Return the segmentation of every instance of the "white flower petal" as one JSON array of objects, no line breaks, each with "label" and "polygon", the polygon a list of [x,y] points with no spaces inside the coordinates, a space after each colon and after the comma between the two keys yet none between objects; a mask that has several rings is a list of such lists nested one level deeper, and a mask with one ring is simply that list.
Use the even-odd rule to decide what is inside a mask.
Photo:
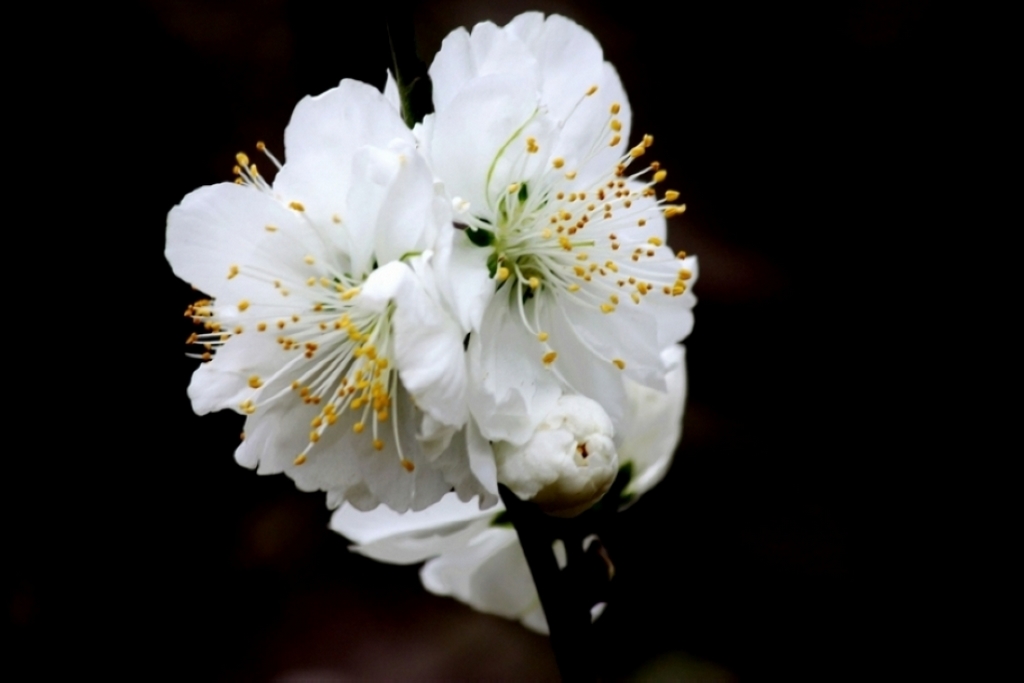
[{"label": "white flower petal", "polygon": [[285,131],[286,162],[275,178],[274,189],[285,203],[296,201],[301,203],[312,220],[321,225],[331,226],[336,215],[345,223],[348,207],[346,190],[352,185],[352,159],[359,148],[365,145],[386,148],[394,138],[414,142],[411,133],[402,121],[398,112],[381,92],[366,84],[346,79],[339,86],[314,97],[308,96],[299,102]]},{"label": "white flower petal", "polygon": [[468,348],[470,373],[470,408],[480,427],[482,435],[488,439],[524,443],[531,435],[535,427],[551,409],[561,394],[557,378],[542,363],[544,350],[534,337],[526,330],[507,302],[508,294],[503,290],[493,299],[485,312],[480,333],[471,334]]},{"label": "white flower petal", "polygon": [[396,293],[396,308],[393,318],[395,333],[395,358],[404,386],[412,393],[421,409],[443,424],[459,427],[468,420],[466,359],[463,347],[464,331],[442,306],[432,280],[434,274],[423,258],[412,259],[417,274],[408,276],[408,284]]},{"label": "white flower petal", "polygon": [[494,294],[494,284],[486,268],[481,265],[482,249],[470,243],[461,231],[452,231],[456,234],[438,239],[438,248],[433,260],[438,271],[447,275],[437,280],[438,288],[462,328],[467,331],[479,330],[480,323],[487,305]]},{"label": "white flower petal", "polygon": [[[313,236],[297,214],[269,196],[253,188],[224,183],[200,188],[188,195],[169,212],[165,254],[176,275],[208,294],[219,297],[236,297],[240,299],[251,292],[252,280],[246,277],[229,277],[233,269],[240,266],[258,269],[272,268],[283,276],[297,276],[304,255],[314,248]],[[267,232],[268,224],[280,231],[276,236]]]},{"label": "white flower petal", "polygon": [[[514,35],[526,44],[531,55],[535,58],[541,85],[541,98],[551,113],[560,121],[565,121],[581,98],[593,84],[602,84],[604,63],[601,47],[591,33],[569,19],[554,14],[541,21],[540,13],[527,13],[518,16],[509,23],[505,31]],[[507,63],[506,68],[514,68],[513,64]]]},{"label": "white flower petal", "polygon": [[666,381],[668,390],[663,393],[633,382],[627,384],[630,410],[619,451],[620,461],[633,463],[633,477],[624,492],[639,495],[646,492],[663,479],[668,470],[682,433],[682,418],[687,392],[687,379],[685,357],[685,348],[680,345],[672,345],[664,350],[662,355],[668,370]]},{"label": "white flower petal", "polygon": [[435,594],[453,596],[479,610],[508,618],[519,618],[535,610],[539,602],[524,554],[513,529],[493,527],[484,531],[469,545],[447,553],[426,563],[420,573],[424,586]]},{"label": "white flower petal", "polygon": [[399,513],[382,506],[365,513],[347,505],[334,512],[330,524],[331,528],[359,544],[353,550],[376,560],[398,564],[409,564],[423,561],[444,552],[462,547],[490,525],[495,512],[491,510],[481,511],[475,502],[462,502],[454,491],[423,511]]},{"label": "white flower petal", "polygon": [[489,21],[475,25],[472,34],[461,28],[455,30],[445,38],[429,69],[432,86],[432,95],[436,112],[441,112],[449,108],[458,94],[474,79],[496,73],[511,73],[527,79],[527,83],[535,92],[538,86],[536,60],[529,52],[528,47],[510,33],[499,28]]}]

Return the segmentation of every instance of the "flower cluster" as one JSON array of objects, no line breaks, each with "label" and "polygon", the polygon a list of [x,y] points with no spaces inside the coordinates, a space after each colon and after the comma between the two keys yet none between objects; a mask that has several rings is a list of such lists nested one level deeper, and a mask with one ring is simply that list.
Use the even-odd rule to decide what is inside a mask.
[{"label": "flower cluster", "polygon": [[[678,192],[663,187],[667,172],[650,158],[651,135],[630,142],[631,111],[618,77],[591,34],[564,17],[527,13],[501,28],[488,23],[449,34],[430,68],[435,110],[411,130],[401,120],[397,86],[390,77],[383,93],[354,80],[299,103],[285,132],[285,162],[257,144],[275,171],[270,180],[245,153],[237,155],[236,180],[191,192],[168,216],[166,255],[176,274],[206,294],[186,311],[200,327],[188,342],[202,361],[188,390],[197,414],[230,408],[248,416],[236,460],[262,474],[285,472],[303,490],[325,490],[339,529],[370,546],[345,519],[383,504],[379,519],[414,510],[402,523],[417,531],[427,518],[473,537],[494,518],[499,481],[555,514],[575,515],[603,496],[621,467],[632,461],[637,493],[661,478],[678,436],[683,385],[669,380],[682,364],[678,344],[691,330],[696,260],[666,246],[666,219],[683,211]],[[655,462],[637,466],[644,457],[626,436],[641,431],[673,435]],[[659,396],[679,410],[652,410],[660,422],[652,426],[637,396]]]}]

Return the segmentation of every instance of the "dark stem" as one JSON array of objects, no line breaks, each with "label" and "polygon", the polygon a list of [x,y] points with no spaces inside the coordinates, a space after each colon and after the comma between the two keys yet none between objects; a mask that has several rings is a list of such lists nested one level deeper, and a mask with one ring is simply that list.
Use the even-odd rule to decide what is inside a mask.
[{"label": "dark stem", "polygon": [[[591,608],[604,596],[610,576],[609,566],[597,552],[585,552],[583,546],[585,538],[596,530],[593,525],[598,519],[588,513],[573,519],[561,519],[546,515],[533,503],[522,501],[503,485],[498,487],[509,518],[516,530],[534,580],[549,627],[551,643],[562,678],[566,682],[597,681],[597,665],[605,655],[592,637]],[[557,538],[566,545],[567,567],[560,569],[552,547]]]}]

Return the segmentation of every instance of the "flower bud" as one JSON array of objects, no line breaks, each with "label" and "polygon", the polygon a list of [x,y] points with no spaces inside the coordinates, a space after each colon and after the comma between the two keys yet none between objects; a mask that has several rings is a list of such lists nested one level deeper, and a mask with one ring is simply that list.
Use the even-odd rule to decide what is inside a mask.
[{"label": "flower bud", "polygon": [[521,499],[532,500],[546,513],[561,517],[570,517],[580,514],[600,499],[614,482],[618,469],[618,457],[613,440],[614,430],[610,419],[600,405],[591,399],[576,395],[564,395],[558,399],[556,405],[525,444],[519,445],[500,441],[494,444],[499,480]]}]

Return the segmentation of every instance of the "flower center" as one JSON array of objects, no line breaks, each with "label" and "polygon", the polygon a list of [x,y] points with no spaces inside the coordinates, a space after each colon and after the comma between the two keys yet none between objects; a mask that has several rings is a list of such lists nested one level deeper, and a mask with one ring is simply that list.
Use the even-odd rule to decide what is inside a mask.
[{"label": "flower center", "polygon": [[[576,168],[568,168],[565,159],[553,156],[543,167],[528,163],[530,156],[542,152],[537,140],[524,134],[525,124],[499,149],[491,171],[506,157],[507,177],[489,179],[488,213],[468,217],[469,237],[478,245],[491,247],[488,265],[499,290],[508,287],[509,305],[518,307],[523,323],[544,346],[542,359],[549,367],[558,356],[538,322],[536,305],[529,305],[530,298],[545,297],[560,306],[592,308],[609,315],[626,302],[640,306],[651,291],[667,297],[682,295],[692,274],[679,263],[686,253],[673,254],[647,224],[661,212],[666,218],[681,214],[686,206],[673,204],[680,196],[676,190],[667,190],[659,197],[656,188],[668,175],[655,160],[637,171],[629,168],[647,154],[654,138],[646,134],[638,145],[627,150],[621,136],[620,105],[612,103],[607,122],[595,135],[589,149]],[[591,348],[594,353],[624,370],[626,362],[620,357],[607,358]],[[621,152],[610,165],[603,153],[609,146]],[[527,176],[521,169],[538,168]],[[592,87],[584,99],[597,91]]]},{"label": "flower center", "polygon": [[[414,464],[403,456],[395,417],[398,375],[393,365],[392,303],[382,311],[360,305],[360,286],[367,276],[357,278],[307,254],[299,268],[286,271],[309,273],[305,280],[270,272],[258,266],[231,265],[227,278],[246,277],[259,282],[260,299],[244,300],[232,305],[204,298],[185,311],[204,330],[192,334],[187,341],[197,352],[188,355],[209,362],[219,347],[229,343],[244,343],[236,338],[244,334],[274,335],[277,349],[271,361],[259,357],[259,367],[266,369],[267,375],[253,374],[248,378],[249,395],[238,407],[246,415],[288,396],[321,409],[311,422],[307,446],[293,459],[296,466],[305,463],[324,434],[348,413],[345,423],[357,434],[365,434],[376,450],[384,450],[388,421],[392,429],[401,464],[411,472]],[[262,178],[252,169],[240,175],[244,183],[264,192]],[[290,239],[286,229],[267,225],[268,239]],[[305,208],[294,201],[288,206],[302,214]]]}]

